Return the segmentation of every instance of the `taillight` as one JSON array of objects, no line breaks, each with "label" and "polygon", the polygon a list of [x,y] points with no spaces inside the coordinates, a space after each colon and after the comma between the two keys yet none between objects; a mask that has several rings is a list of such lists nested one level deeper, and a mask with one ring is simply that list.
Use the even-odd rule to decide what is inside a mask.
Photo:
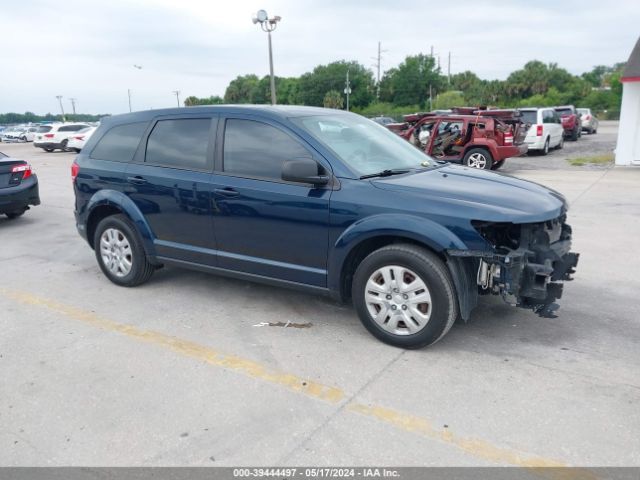
[{"label": "taillight", "polygon": [[589,120],[591,119],[591,115],[586,115],[585,118],[585,120]]},{"label": "taillight", "polygon": [[72,182],[76,182],[75,181],[79,173],[80,169],[79,165],[74,161],[72,164],[71,169],[71,174]]},{"label": "taillight", "polygon": [[84,138],[84,136],[75,136],[74,139],[79,140],[83,140]]},{"label": "taillight", "polygon": [[542,136],[543,134],[543,126],[541,125],[537,125],[536,130],[536,136]]},{"label": "taillight", "polygon": [[45,136],[43,137],[48,138],[53,138],[54,136],[54,134],[48,133],[43,135]]},{"label": "taillight", "polygon": [[512,145],[514,140],[513,135],[514,134],[510,131],[508,131],[504,133],[504,144],[507,145]]},{"label": "taillight", "polygon": [[10,172],[14,174],[18,173],[23,172],[22,179],[23,180],[27,179],[28,178],[32,175],[32,169],[30,165],[26,164],[27,165],[22,165],[14,166]]}]

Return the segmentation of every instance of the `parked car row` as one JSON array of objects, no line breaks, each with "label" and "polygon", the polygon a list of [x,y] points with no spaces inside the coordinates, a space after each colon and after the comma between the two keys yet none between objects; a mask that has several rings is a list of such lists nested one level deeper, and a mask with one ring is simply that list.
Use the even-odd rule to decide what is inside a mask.
[{"label": "parked car row", "polygon": [[450,110],[416,114],[404,116],[405,122],[387,124],[386,127],[436,159],[456,163],[461,163],[472,168],[497,170],[502,167],[506,158],[520,156],[527,152],[527,146],[524,142],[526,129],[520,118],[519,112],[512,110],[491,110],[463,107]]},{"label": "parked car row", "polygon": [[35,134],[33,142],[34,147],[41,148],[47,152],[52,152],[56,150],[80,152],[86,141],[92,134],[96,128],[84,123],[55,123],[50,125],[44,125],[40,126]]},{"label": "parked car row", "polygon": [[453,109],[405,115],[404,122],[394,123],[388,121],[388,117],[377,117],[372,119],[404,138],[436,159],[463,164],[467,166],[482,169],[500,169],[506,158],[523,155],[529,151],[547,155],[551,149],[563,149],[565,138],[575,141],[580,138],[583,130],[597,134],[598,121],[588,108],[577,109],[572,105],[554,107],[536,107],[505,110],[468,107],[458,107]]},{"label": "parked car row", "polygon": [[34,140],[35,133],[38,127],[36,126],[23,126],[12,126],[4,128],[0,133],[0,141],[6,143],[26,142],[30,142]]}]

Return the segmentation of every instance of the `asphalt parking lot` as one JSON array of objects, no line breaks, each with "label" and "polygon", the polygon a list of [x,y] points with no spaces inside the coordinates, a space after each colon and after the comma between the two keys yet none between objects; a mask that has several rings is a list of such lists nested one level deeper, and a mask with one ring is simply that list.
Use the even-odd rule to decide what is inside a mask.
[{"label": "asphalt parking lot", "polygon": [[[427,350],[405,351],[381,344],[365,331],[351,308],[305,294],[171,268],[160,269],[149,283],[134,289],[116,287],[101,274],[92,252],[75,231],[70,173],[73,153],[45,153],[29,144],[0,144],[0,151],[29,160],[39,177],[42,203],[17,220],[0,219],[0,466],[109,465],[190,465],[194,466],[285,465],[468,466],[472,465],[589,466],[640,465],[640,308],[636,299],[640,286],[640,256],[632,245],[640,235],[640,168],[571,167],[564,158],[614,148],[616,123],[602,124],[599,132],[548,156],[510,160],[503,171],[556,188],[570,199],[569,223],[574,227],[574,250],[582,254],[575,280],[565,286],[559,319],[543,319],[493,298],[484,299],[468,324],[457,324],[443,340]],[[302,328],[281,327],[291,322]]]}]

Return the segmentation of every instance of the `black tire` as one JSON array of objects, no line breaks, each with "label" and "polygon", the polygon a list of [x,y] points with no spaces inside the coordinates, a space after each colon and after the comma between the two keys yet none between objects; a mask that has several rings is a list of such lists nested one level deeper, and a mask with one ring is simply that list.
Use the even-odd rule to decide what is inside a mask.
[{"label": "black tire", "polygon": [[[107,278],[114,283],[120,286],[131,287],[139,285],[147,281],[151,276],[155,269],[147,260],[143,245],[135,226],[127,216],[121,214],[107,217],[100,221],[96,228],[94,236],[94,247],[96,258],[101,269]],[[111,272],[104,262],[100,250],[100,242],[102,234],[109,228],[113,228],[119,231],[126,239],[130,245],[131,253],[131,269],[125,276],[118,276]]]},{"label": "black tire", "polygon": [[43,148],[43,150],[49,153],[53,152],[55,150],[52,148]]},{"label": "black tire", "polygon": [[[385,343],[398,347],[412,349],[424,347],[435,343],[447,333],[459,316],[458,304],[455,288],[446,265],[433,253],[423,248],[408,244],[397,244],[388,246],[375,251],[368,256],[359,264],[355,273],[352,288],[353,303],[361,321],[367,330],[377,338]],[[368,279],[379,269],[390,265],[403,267],[413,271],[425,284],[431,296],[429,307],[430,317],[423,328],[412,334],[395,334],[387,331],[375,321],[369,311],[365,295]]]},{"label": "black tire", "polygon": [[[475,168],[489,170],[493,167],[493,159],[490,153],[486,150],[482,148],[473,148],[468,150],[463,159],[463,165],[467,166],[471,168]],[[483,165],[482,167],[475,165]]]},{"label": "black tire", "polygon": [[579,137],[578,129],[574,129],[571,133],[571,135],[570,137],[572,141],[577,141]]},{"label": "black tire", "polygon": [[593,129],[591,133],[593,134],[597,134],[597,128]]},{"label": "black tire", "polygon": [[561,136],[561,139],[557,146],[555,148],[556,150],[560,150],[563,149],[564,145],[564,136]]},{"label": "black tire", "polygon": [[506,163],[506,159],[499,162],[494,163],[492,166],[492,170],[498,170]]},{"label": "black tire", "polygon": [[62,141],[60,145],[61,146],[61,150],[65,152],[69,151],[68,147],[67,149],[68,140],[66,139]]},{"label": "black tire", "polygon": [[21,210],[12,212],[6,213],[6,215],[10,220],[15,219],[23,215],[26,211],[26,209]]},{"label": "black tire", "polygon": [[547,137],[543,148],[540,152],[540,153],[542,156],[546,156],[549,152],[549,147],[550,141],[549,137]]}]

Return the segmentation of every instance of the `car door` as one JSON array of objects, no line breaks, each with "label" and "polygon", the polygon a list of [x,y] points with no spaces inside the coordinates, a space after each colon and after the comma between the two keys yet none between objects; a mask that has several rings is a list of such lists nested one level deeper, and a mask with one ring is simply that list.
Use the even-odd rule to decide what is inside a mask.
[{"label": "car door", "polygon": [[145,137],[145,148],[139,149],[134,162],[130,163],[126,171],[127,194],[143,214],[153,234],[157,256],[212,266],[216,265],[215,250],[216,246],[211,219],[210,185],[213,169],[213,141],[218,122],[217,115],[187,115],[180,116],[159,117],[152,122]]},{"label": "car door", "polygon": [[320,187],[283,181],[281,177],[283,161],[305,157],[317,160],[319,171],[329,171],[329,166],[301,140],[285,128],[269,120],[239,115],[226,117],[218,133],[215,173],[212,184],[213,221],[218,247],[218,265],[222,268],[272,278],[322,287],[326,286],[328,239],[329,203],[332,187]]}]

